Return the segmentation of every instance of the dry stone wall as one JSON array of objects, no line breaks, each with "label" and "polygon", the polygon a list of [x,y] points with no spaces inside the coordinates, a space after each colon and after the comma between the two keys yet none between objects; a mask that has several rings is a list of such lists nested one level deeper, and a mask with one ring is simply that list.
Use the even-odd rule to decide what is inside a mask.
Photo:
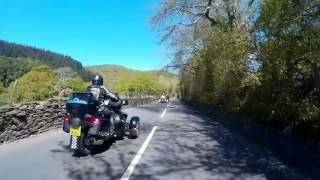
[{"label": "dry stone wall", "polygon": [[[0,108],[0,144],[13,141],[24,138],[28,137],[32,135],[40,133],[56,128],[61,128],[66,111],[65,108],[65,101],[56,99],[50,99],[46,102],[34,102],[28,103],[15,107],[8,107]],[[128,98],[130,107],[149,103],[155,100],[149,96],[148,98]]]}]

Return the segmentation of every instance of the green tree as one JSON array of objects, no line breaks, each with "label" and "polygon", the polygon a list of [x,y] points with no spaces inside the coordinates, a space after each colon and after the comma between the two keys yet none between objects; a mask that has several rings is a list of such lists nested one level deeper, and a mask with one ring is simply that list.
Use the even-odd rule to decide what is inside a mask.
[{"label": "green tree", "polygon": [[5,90],[5,89],[2,83],[0,81],[0,94],[2,94]]},{"label": "green tree", "polygon": [[[175,91],[177,82],[177,75],[162,70],[146,71],[140,71],[126,68],[122,66],[112,65],[99,65],[97,66],[88,67],[91,71],[96,72],[100,74],[104,77],[104,83],[107,88],[112,91],[118,91],[125,95],[136,96],[137,90],[136,91],[137,85],[133,85],[137,80],[139,76],[146,76],[149,83],[149,80],[158,82],[154,82],[159,85],[163,89],[169,89],[170,86],[173,92]],[[157,95],[156,93],[151,95]],[[142,91],[138,93],[143,93]],[[158,88],[153,88],[156,89]]]},{"label": "green tree", "polygon": [[90,84],[91,83],[83,81],[80,77],[76,77],[74,78],[70,78],[66,80],[66,84],[68,88],[69,88],[73,91],[76,91],[81,92],[85,90]]},{"label": "green tree", "polygon": [[[261,65],[259,71],[261,83],[261,87],[251,96],[250,104],[260,104],[264,118],[270,123],[276,126],[292,130],[296,127],[302,124],[312,124],[317,122],[315,120],[319,119],[320,109],[319,97],[320,83],[320,75],[319,71],[320,57],[319,51],[320,47],[320,16],[319,12],[320,0],[309,0],[303,1],[285,0],[281,1],[273,0],[264,0],[261,7],[261,12],[256,24],[257,33],[264,34],[259,40],[258,59]],[[258,113],[251,111],[251,113]],[[259,106],[251,105],[257,107]]]},{"label": "green tree", "polygon": [[36,59],[42,63],[47,65],[52,68],[55,69],[63,67],[69,67],[74,71],[75,71],[84,79],[88,80],[91,78],[92,74],[84,68],[80,62],[76,60],[69,56],[64,55],[49,51],[50,50],[45,50],[28,46],[21,45],[0,40],[0,56],[13,57],[18,57],[25,58]]},{"label": "green tree", "polygon": [[208,43],[205,44],[205,48],[201,49],[198,54],[187,61],[188,66],[185,66],[182,70],[181,76],[186,76],[181,79],[180,86],[184,88],[183,97],[184,97],[197,102],[218,106],[231,111],[239,109],[243,98],[242,92],[244,91],[244,82],[249,74],[249,51],[248,46],[249,40],[245,33],[241,32],[212,31],[208,37]]},{"label": "green tree", "polygon": [[10,84],[12,82],[19,78],[23,75],[28,72],[33,68],[40,65],[40,63],[29,58],[23,58],[17,57],[19,58],[8,57],[4,57],[0,56],[0,82],[2,82],[5,87],[8,87]]},{"label": "green tree", "polygon": [[56,93],[54,89],[55,86],[57,82],[57,79],[55,73],[47,66],[40,66],[33,69],[29,72],[24,75],[18,80],[18,84],[15,92],[14,99],[19,102],[22,101],[26,101],[43,100],[52,96]]},{"label": "green tree", "polygon": [[152,18],[152,22],[157,28],[162,29],[163,38],[160,40],[167,40],[172,47],[176,50],[172,66],[179,68],[180,78],[179,86],[181,97],[187,100],[222,108],[229,111],[240,111],[260,118],[265,124],[284,129],[290,132],[303,129],[306,134],[312,134],[319,139],[320,97],[320,0],[281,0],[245,1],[233,0],[216,3],[210,0],[201,1],[163,0],[159,6],[159,10]]},{"label": "green tree", "polygon": [[154,77],[156,76],[140,73],[142,74],[138,74],[131,78],[121,82],[118,87],[121,93],[125,94],[129,96],[135,96],[154,95],[158,95],[162,93],[166,92],[165,86],[159,83],[159,81]]}]

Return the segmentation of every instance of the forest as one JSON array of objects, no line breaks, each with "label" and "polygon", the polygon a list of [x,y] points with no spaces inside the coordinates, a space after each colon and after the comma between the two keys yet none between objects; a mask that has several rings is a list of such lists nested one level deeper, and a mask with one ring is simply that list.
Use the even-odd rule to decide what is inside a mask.
[{"label": "forest", "polygon": [[71,57],[38,48],[21,45],[0,40],[0,105],[4,105],[29,101],[44,100],[51,97],[58,96],[63,92],[67,94],[75,90],[83,90],[88,85],[87,81],[89,81],[93,73],[84,68],[80,62],[73,59]]},{"label": "forest", "polygon": [[160,38],[160,42],[174,49],[171,67],[179,70],[179,89],[181,98],[187,101],[207,106],[229,112],[242,114],[251,117],[256,123],[274,127],[289,135],[297,135],[320,140],[320,74],[319,70],[320,60],[320,0],[314,0],[188,0],[162,0],[157,7],[157,11],[151,18],[151,24]]},{"label": "forest", "polygon": [[80,62],[76,60],[69,56],[60,54],[47,50],[18,44],[6,42],[7,41],[0,40],[0,56],[10,57],[14,57],[27,58],[37,60],[44,64],[45,64],[54,69],[65,67],[69,67],[74,71],[78,73],[82,78],[86,80],[90,80],[92,73],[91,73],[84,68]]}]

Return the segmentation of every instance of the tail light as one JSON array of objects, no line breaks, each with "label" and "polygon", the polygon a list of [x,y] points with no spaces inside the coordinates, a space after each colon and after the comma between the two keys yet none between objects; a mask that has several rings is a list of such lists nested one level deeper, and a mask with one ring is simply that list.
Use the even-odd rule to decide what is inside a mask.
[{"label": "tail light", "polygon": [[95,125],[100,125],[101,123],[99,119],[98,119],[94,116],[88,114],[84,116],[84,118],[86,121]]},{"label": "tail light", "polygon": [[69,112],[65,117],[64,119],[64,123],[70,124],[71,118],[69,114]]}]

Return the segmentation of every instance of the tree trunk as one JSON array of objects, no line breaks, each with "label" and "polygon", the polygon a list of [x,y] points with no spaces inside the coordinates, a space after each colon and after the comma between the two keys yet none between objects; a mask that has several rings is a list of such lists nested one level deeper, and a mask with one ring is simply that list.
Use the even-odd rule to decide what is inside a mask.
[{"label": "tree trunk", "polygon": [[13,104],[13,99],[15,95],[16,88],[18,83],[18,80],[15,80],[13,87],[12,93],[9,101],[9,104]]}]

